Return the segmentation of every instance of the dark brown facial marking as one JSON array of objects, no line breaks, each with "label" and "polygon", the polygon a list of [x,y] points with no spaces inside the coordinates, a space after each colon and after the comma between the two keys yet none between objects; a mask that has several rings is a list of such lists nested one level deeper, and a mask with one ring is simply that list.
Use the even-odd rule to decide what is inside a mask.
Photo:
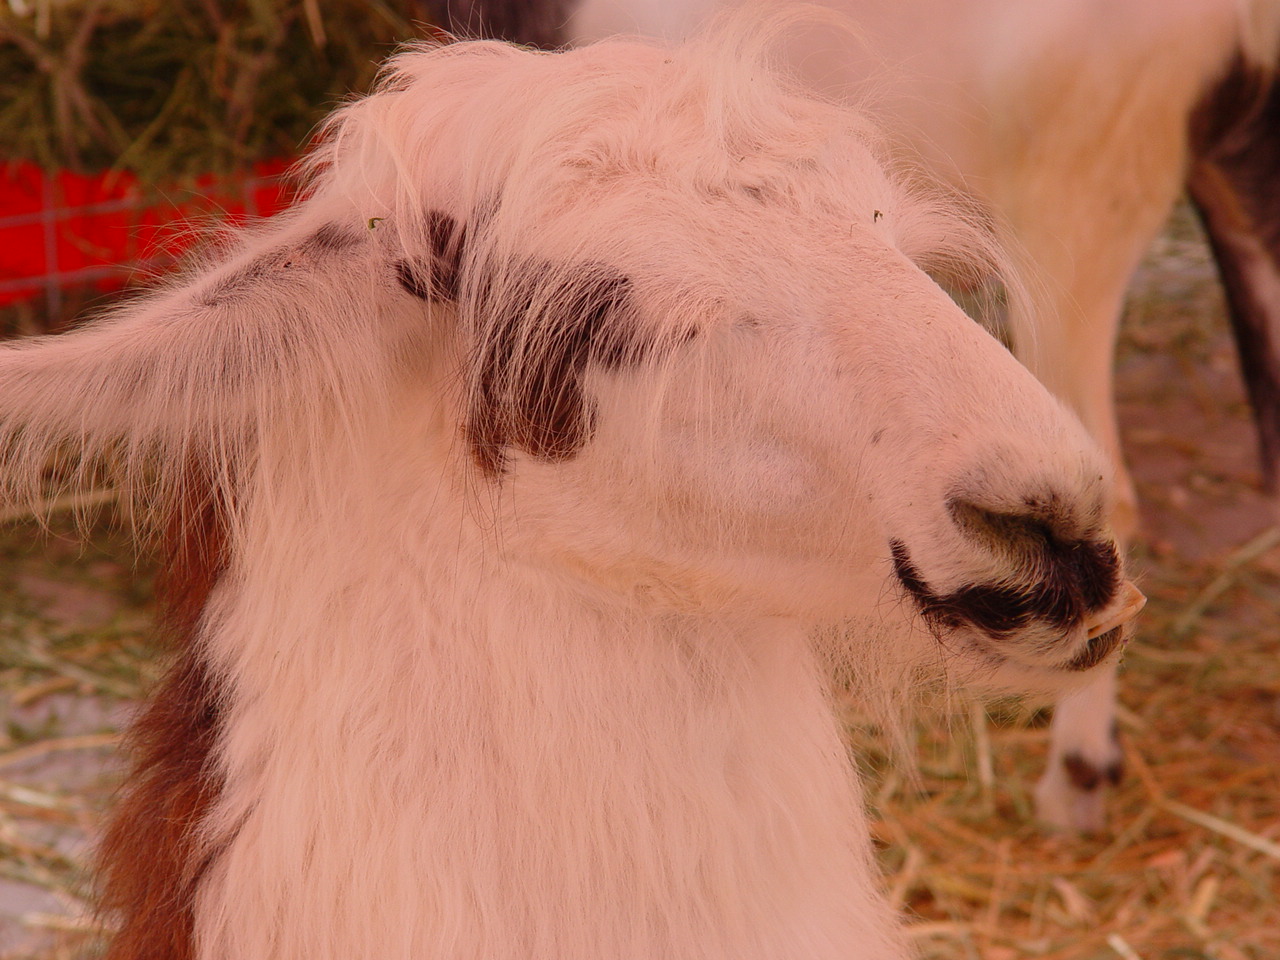
[{"label": "dark brown facial marking", "polygon": [[1077,753],[1064,755],[1062,765],[1074,787],[1085,792],[1093,792],[1105,783],[1115,787],[1120,783],[1124,775],[1123,763],[1119,761],[1112,762],[1100,768]]},{"label": "dark brown facial marking", "polygon": [[433,275],[428,271],[417,270],[408,260],[398,260],[395,264],[397,281],[404,290],[415,297],[425,300],[432,300],[436,298],[429,278]]},{"label": "dark brown facial marking", "polygon": [[1120,583],[1120,562],[1113,545],[1107,541],[1083,540],[1063,543],[1038,521],[1023,522],[1023,518],[1001,517],[1001,523],[1007,521],[1004,542],[1014,542],[1022,585],[980,584],[964,587],[948,595],[937,594],[924,581],[901,541],[890,541],[895,573],[916,603],[927,623],[936,631],[970,625],[996,637],[1010,636],[1036,619],[1062,629],[1082,621],[1085,615],[1107,605]]},{"label": "dark brown facial marking", "polygon": [[1189,130],[1192,162],[1187,184],[1189,193],[1205,227],[1225,291],[1243,377],[1258,428],[1259,450],[1265,485],[1273,493],[1280,489],[1280,347],[1276,331],[1280,330],[1280,304],[1270,292],[1280,280],[1280,104],[1280,93],[1275,68],[1251,64],[1238,52],[1223,76],[1205,91],[1190,119]]},{"label": "dark brown facial marking", "polygon": [[428,215],[428,238],[431,246],[430,263],[424,263],[420,260],[398,260],[395,265],[397,280],[408,293],[423,300],[440,300],[456,302],[460,295],[462,264],[466,241],[466,229],[449,215],[432,210]]},{"label": "dark brown facial marking", "polygon": [[1026,625],[1032,619],[1031,604],[1024,592],[991,586],[970,586],[948,595],[935,594],[927,585],[910,559],[904,543],[894,540],[891,544],[895,573],[916,603],[929,627],[936,631],[956,628],[967,623],[995,636],[1010,635]]},{"label": "dark brown facial marking", "polygon": [[614,368],[642,359],[652,346],[639,334],[630,278],[603,264],[590,262],[572,267],[531,259],[515,268],[499,271],[500,281],[485,275],[483,265],[474,268],[479,275],[465,278],[468,229],[446,213],[429,213],[430,261],[403,259],[394,263],[397,282],[409,294],[425,301],[442,300],[456,303],[474,346],[468,365],[469,408],[463,432],[473,459],[486,475],[497,478],[503,471],[506,450],[515,447],[542,461],[561,461],[574,456],[590,437],[594,424],[594,409],[583,393],[581,377],[589,363]]},{"label": "dark brown facial marking", "polygon": [[200,616],[225,564],[223,540],[224,510],[208,496],[209,486],[190,482],[168,534],[168,555],[158,592],[162,607],[162,634],[178,650],[177,659],[132,726],[125,742],[133,763],[122,794],[111,813],[97,858],[101,887],[98,910],[118,926],[105,955],[106,960],[191,960],[194,956],[194,908],[197,884],[218,850],[201,836],[201,824],[223,788],[212,756],[221,731],[222,694],[195,636]]},{"label": "dark brown facial marking", "polygon": [[1062,516],[1062,509],[1054,498],[1044,501],[1029,499],[1025,503],[1028,513],[992,510],[958,496],[948,501],[948,511],[957,526],[973,539],[982,543],[998,555],[1006,556],[1039,580],[1042,593],[1040,616],[1059,626],[1074,622],[1083,610],[1099,609],[1111,599],[1120,583],[1120,560],[1112,542],[1095,538],[1071,536],[1063,532],[1070,524]]},{"label": "dark brown facial marking", "polygon": [[476,463],[491,477],[502,473],[505,448],[516,447],[543,461],[559,461],[572,457],[590,438],[595,413],[583,392],[581,377],[589,362],[612,368],[640,359],[650,346],[639,337],[629,278],[601,264],[584,264],[571,272],[531,263],[512,289],[492,298],[483,290],[476,311],[476,349],[472,361],[472,402],[464,432]]}]

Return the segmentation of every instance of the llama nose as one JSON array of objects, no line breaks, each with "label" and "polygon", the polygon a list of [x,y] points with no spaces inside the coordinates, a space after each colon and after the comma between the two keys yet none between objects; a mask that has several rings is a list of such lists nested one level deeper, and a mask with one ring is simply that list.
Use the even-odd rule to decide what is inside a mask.
[{"label": "llama nose", "polygon": [[999,559],[1011,584],[1024,583],[1027,597],[1040,597],[1044,607],[1038,614],[1065,624],[1072,621],[1082,624],[1090,640],[1114,630],[1133,619],[1147,600],[1132,582],[1124,578],[1121,560],[1115,542],[1057,497],[1024,500],[1018,510],[994,508],[960,497],[947,503],[952,520],[965,536]]}]

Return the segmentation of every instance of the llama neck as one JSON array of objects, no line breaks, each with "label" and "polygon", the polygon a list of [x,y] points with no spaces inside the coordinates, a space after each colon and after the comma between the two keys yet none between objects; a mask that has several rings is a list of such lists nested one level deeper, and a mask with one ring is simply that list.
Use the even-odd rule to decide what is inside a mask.
[{"label": "llama neck", "polygon": [[895,958],[892,925],[876,894],[859,794],[827,697],[825,681],[799,625],[788,622],[652,614],[590,601],[580,592],[525,571],[463,572],[457,563],[414,565],[400,555],[329,596],[299,595],[296,563],[307,564],[305,543],[293,561],[261,568],[295,571],[289,582],[226,593],[213,633],[233,690],[223,756],[228,786],[212,828],[231,839],[210,875],[197,911],[203,956],[220,960],[360,958],[717,958]]}]

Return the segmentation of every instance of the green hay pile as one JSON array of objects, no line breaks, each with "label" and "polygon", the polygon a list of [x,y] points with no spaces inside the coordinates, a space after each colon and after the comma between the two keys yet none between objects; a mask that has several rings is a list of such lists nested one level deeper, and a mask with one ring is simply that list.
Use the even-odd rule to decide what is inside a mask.
[{"label": "green hay pile", "polygon": [[381,60],[399,43],[425,34],[418,0],[38,0],[7,0],[0,11],[0,161],[31,160],[46,169],[127,170],[152,185],[235,171],[258,159],[295,155],[321,117],[344,98],[367,89]]}]

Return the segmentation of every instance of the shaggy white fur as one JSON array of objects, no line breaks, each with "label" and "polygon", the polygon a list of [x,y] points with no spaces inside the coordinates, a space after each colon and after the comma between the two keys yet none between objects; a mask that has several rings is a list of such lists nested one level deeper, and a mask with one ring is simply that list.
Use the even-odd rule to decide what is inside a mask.
[{"label": "shaggy white fur", "polygon": [[[920,266],[986,256],[978,230],[886,165],[873,130],[858,114],[801,95],[767,69],[766,54],[787,23],[745,29],[741,21],[673,50],[620,41],[550,56],[489,42],[414,49],[395,58],[377,93],[338,111],[308,165],[306,195],[290,213],[244,234],[181,280],[74,334],[0,349],[0,500],[33,496],[51,451],[65,449],[115,476],[148,514],[218,506],[226,547],[190,648],[206,679],[214,743],[202,773],[216,794],[189,826],[191,902],[156,904],[180,886],[145,895],[136,912],[171,909],[190,919],[191,953],[206,960],[897,959],[907,954],[878,888],[860,796],[833,706],[833,671],[863,700],[892,699],[928,672],[1015,688],[1060,689],[1108,656],[1132,607],[1107,530],[1108,466],[1078,422],[931,281]],[[1035,593],[1047,575],[1062,582],[1062,596]]]}]

